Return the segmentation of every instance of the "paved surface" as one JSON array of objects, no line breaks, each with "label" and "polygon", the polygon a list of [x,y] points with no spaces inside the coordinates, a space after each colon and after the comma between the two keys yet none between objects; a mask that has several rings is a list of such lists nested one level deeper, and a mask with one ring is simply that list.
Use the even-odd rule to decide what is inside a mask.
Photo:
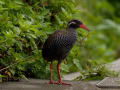
[{"label": "paved surface", "polygon": [[72,86],[68,86],[58,85],[52,85],[48,84],[48,81],[46,80],[32,79],[28,80],[30,81],[15,82],[11,82],[0,84],[0,90],[100,90],[100,89],[96,87],[96,86],[86,82],[76,81],[71,82],[65,81],[72,84]]}]

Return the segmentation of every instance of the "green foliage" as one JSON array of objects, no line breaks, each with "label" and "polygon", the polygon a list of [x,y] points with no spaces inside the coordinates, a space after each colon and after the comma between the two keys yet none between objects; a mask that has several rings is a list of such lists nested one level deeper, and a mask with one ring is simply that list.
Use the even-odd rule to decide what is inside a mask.
[{"label": "green foliage", "polygon": [[[115,3],[111,3],[111,0],[93,0],[93,3],[89,0],[0,0],[0,56],[0,69],[9,66],[13,64],[10,68],[5,70],[9,70],[13,77],[15,76],[18,77],[24,77],[24,75],[27,77],[32,77],[37,78],[48,79],[49,77],[50,70],[49,69],[49,64],[44,60],[43,59],[41,53],[42,46],[48,35],[54,32],[55,30],[60,29],[66,28],[66,25],[68,21],[74,18],[79,19],[85,23],[91,31],[89,34],[85,31],[81,29],[77,29],[78,35],[78,40],[76,44],[70,53],[67,59],[67,64],[62,63],[62,65],[61,69],[63,72],[63,74],[70,73],[68,72],[83,71],[88,72],[88,68],[92,68],[90,70],[94,69],[97,65],[104,64],[113,61],[116,57],[120,57],[118,54],[120,46],[119,47],[120,41],[119,42],[120,32],[120,25],[119,27],[120,20],[118,16],[119,16],[119,12],[117,12],[117,10],[119,11],[120,5],[116,7],[116,5],[120,2],[116,0]],[[57,79],[56,69],[55,68],[54,73],[55,79]],[[57,62],[55,62],[54,67],[55,67]],[[14,63],[18,63],[16,64],[14,66]]]},{"label": "green foliage", "polygon": [[101,80],[105,78],[106,77],[118,77],[118,73],[111,71],[110,71],[106,68],[104,67],[106,66],[104,66],[100,65],[102,66],[97,66],[97,67],[93,69],[91,68],[88,69],[87,72],[80,72],[83,74],[75,80],[86,80],[84,81],[93,80]]}]

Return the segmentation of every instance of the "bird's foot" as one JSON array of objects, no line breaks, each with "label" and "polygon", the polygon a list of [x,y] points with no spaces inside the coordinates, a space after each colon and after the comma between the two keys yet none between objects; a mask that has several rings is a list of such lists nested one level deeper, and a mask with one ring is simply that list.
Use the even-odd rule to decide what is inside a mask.
[{"label": "bird's foot", "polygon": [[54,84],[65,85],[70,85],[72,84],[65,83],[61,81],[59,81]]},{"label": "bird's foot", "polygon": [[57,83],[53,81],[49,81],[49,84],[55,84]]}]

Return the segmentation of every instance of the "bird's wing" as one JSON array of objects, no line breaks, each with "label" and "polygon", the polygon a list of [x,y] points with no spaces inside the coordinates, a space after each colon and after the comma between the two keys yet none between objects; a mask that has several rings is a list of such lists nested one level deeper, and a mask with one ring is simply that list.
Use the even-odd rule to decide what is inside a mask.
[{"label": "bird's wing", "polygon": [[57,31],[55,32],[51,35],[49,36],[45,42],[45,45],[44,43],[42,51],[43,57],[47,60],[51,60],[55,59],[62,60],[66,57],[69,51],[70,51],[73,46],[73,42],[65,31]]},{"label": "bird's wing", "polygon": [[44,48],[57,48],[58,46],[58,48],[62,46],[64,45],[62,45],[66,37],[64,31],[58,30],[57,31],[53,33],[53,34],[48,37],[43,47]]}]

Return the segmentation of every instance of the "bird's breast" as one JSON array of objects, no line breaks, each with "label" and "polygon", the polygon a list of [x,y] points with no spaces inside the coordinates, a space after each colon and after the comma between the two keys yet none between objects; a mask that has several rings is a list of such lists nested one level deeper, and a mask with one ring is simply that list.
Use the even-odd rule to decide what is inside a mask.
[{"label": "bird's breast", "polygon": [[62,46],[63,44],[67,50],[68,49],[72,48],[75,43],[77,39],[77,33],[70,33],[66,35],[63,41],[63,42]]}]

